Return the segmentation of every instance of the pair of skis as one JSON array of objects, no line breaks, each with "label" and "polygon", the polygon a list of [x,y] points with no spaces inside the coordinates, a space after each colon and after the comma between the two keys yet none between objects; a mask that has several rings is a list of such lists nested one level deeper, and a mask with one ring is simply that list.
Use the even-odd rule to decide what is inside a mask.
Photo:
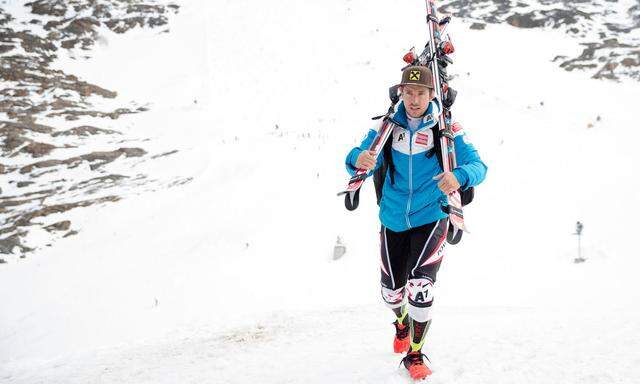
[{"label": "pair of skis", "polygon": [[[441,20],[437,18],[435,0],[425,0],[426,6],[426,19],[429,38],[424,50],[419,56],[412,50],[404,56],[404,60],[409,65],[420,65],[429,67],[432,73],[435,92],[435,97],[442,101],[443,108],[438,120],[440,135],[440,145],[442,156],[443,172],[451,172],[457,165],[455,156],[454,137],[451,127],[451,113],[450,108],[455,100],[456,92],[448,86],[447,66],[453,62],[448,55],[454,52],[454,48],[446,29],[451,19],[450,17],[446,17]],[[456,190],[447,196],[449,220],[453,231],[448,237],[459,240],[465,228],[460,192]],[[347,189],[337,194],[345,196],[345,205],[348,210],[353,210],[357,208],[359,200],[359,191],[368,174],[367,170],[359,169],[350,180]],[[378,156],[395,125],[393,119],[394,105],[392,105],[376,135],[369,149],[374,152],[374,157]]]},{"label": "pair of skis", "polygon": [[[383,119],[374,139],[367,150],[374,152],[374,157],[377,159],[385,144],[395,127],[399,125],[394,120],[395,108],[399,101],[399,97],[397,93],[397,86],[389,88],[389,96],[391,100],[391,105],[387,113],[383,116],[376,117],[375,119],[382,118]],[[357,169],[356,173],[350,179],[346,190],[338,193],[338,196],[345,195],[345,207],[351,211],[355,210],[359,204],[359,193],[361,187],[368,176],[368,171],[364,169]]]}]

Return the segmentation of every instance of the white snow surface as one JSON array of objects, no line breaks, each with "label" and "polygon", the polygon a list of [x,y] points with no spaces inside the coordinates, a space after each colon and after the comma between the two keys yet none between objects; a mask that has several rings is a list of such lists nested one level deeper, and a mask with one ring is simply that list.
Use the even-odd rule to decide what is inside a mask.
[{"label": "white snow surface", "polygon": [[[358,211],[349,213],[335,194],[347,184],[343,157],[370,127],[369,117],[387,110],[386,88],[399,80],[402,54],[412,46],[422,47],[426,38],[422,1],[376,2],[357,0],[259,2],[184,0],[167,33],[106,34],[87,60],[60,60],[59,65],[87,80],[118,91],[119,97],[150,106],[150,112],[129,116],[118,130],[150,138],[149,146],[178,148],[178,154],[145,165],[150,175],[193,177],[191,184],[129,196],[121,202],[67,212],[80,233],[24,258],[0,266],[0,383],[411,383],[398,364],[401,356],[392,354],[393,316],[379,299],[378,220],[372,184],[366,182]],[[461,92],[453,111],[490,169],[485,183],[476,189],[476,201],[465,210],[470,231],[459,246],[449,247],[438,277],[434,319],[425,348],[435,370],[428,383],[640,383],[640,291],[636,282],[640,265],[635,219],[640,213],[637,84],[594,81],[581,72],[566,73],[547,58],[581,49],[559,32],[490,25],[481,32],[459,19],[450,28],[456,47],[453,86]],[[576,264],[577,238],[572,235],[577,219],[585,224],[582,253],[587,262]],[[330,258],[337,235],[344,240],[348,253],[337,262]]]}]

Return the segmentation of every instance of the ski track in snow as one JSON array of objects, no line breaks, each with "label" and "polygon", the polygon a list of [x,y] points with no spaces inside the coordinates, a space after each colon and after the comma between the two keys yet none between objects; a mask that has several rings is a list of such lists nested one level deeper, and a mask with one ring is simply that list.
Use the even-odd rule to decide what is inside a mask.
[{"label": "ski track in snow", "polygon": [[[69,213],[81,232],[25,260],[0,266],[0,383],[410,383],[392,351],[393,317],[379,299],[377,215],[371,182],[365,183],[358,212],[348,213],[335,193],[346,185],[343,157],[367,130],[370,116],[386,111],[386,87],[397,82],[404,49],[424,44],[423,2],[402,3],[341,0],[326,3],[221,1],[183,1],[168,34],[144,40],[111,37],[109,49],[95,54],[87,66],[77,61],[74,73],[150,103],[151,111],[130,118],[138,133],[181,150],[170,160],[148,165],[154,170],[194,178],[189,185],[128,198],[116,204]],[[503,25],[488,25],[484,31],[473,31],[460,21],[450,27],[457,46],[452,85],[461,92],[453,110],[490,168],[486,182],[477,189],[476,201],[465,211],[471,232],[458,247],[449,247],[438,277],[434,322],[425,345],[435,372],[429,383],[640,383],[640,292],[637,288],[637,242],[632,233],[640,208],[640,186],[636,100],[640,99],[638,84],[616,84],[588,79],[578,72],[566,73],[544,58],[578,49],[557,31],[519,30]],[[571,234],[578,219],[585,223],[582,264],[574,264],[577,240]],[[498,64],[487,54],[487,40],[511,47]],[[330,259],[337,235],[343,238],[348,253],[337,262]],[[567,154],[557,161],[548,155],[555,150]]]}]

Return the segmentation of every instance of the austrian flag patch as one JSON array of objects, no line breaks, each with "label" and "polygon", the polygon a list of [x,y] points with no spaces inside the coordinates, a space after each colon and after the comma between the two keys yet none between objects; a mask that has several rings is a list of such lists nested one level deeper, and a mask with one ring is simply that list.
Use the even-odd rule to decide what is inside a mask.
[{"label": "austrian flag patch", "polygon": [[415,140],[416,144],[422,145],[425,146],[429,146],[429,136],[427,133],[419,132],[416,134],[416,138]]},{"label": "austrian flag patch", "polygon": [[451,125],[451,129],[454,135],[454,137],[464,134],[463,127],[457,122],[456,122]]}]

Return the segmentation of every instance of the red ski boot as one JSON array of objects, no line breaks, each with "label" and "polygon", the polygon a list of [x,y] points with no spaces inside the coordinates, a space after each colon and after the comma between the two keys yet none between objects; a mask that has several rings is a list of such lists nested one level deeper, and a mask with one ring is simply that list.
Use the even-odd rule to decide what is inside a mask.
[{"label": "red ski boot", "polygon": [[[394,341],[393,343],[394,353],[405,353],[409,348],[410,344],[409,333],[410,329],[409,324],[405,324],[405,322],[401,323],[400,324],[397,320],[393,323],[396,329]],[[408,319],[408,316],[405,316],[405,319]]]},{"label": "red ski boot", "polygon": [[429,360],[419,349],[418,351],[414,351],[408,352],[406,356],[403,358],[402,362],[412,378],[416,380],[421,380],[432,374],[431,369],[423,362],[423,357]]}]

